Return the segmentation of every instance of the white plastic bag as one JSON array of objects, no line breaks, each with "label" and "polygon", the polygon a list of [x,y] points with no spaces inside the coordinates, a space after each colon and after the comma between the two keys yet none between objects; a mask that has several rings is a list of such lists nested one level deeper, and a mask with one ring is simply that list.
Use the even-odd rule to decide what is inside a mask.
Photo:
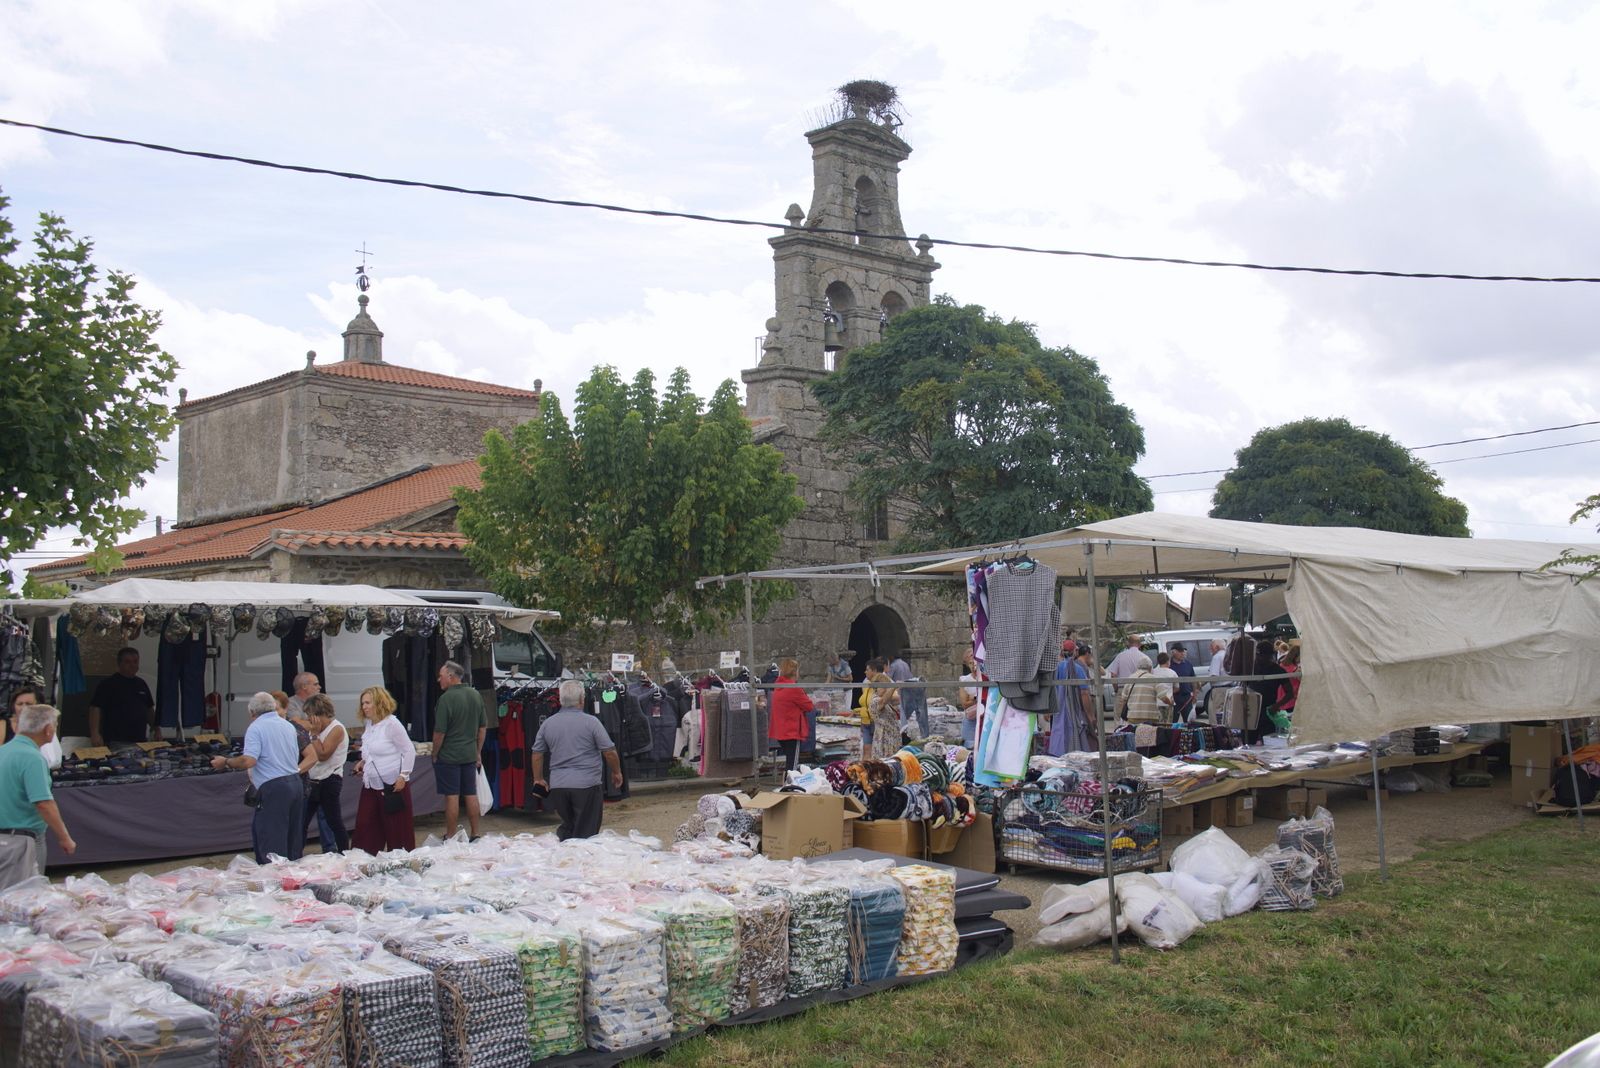
[{"label": "white plastic bag", "polygon": [[1208,883],[1182,872],[1163,872],[1150,875],[1166,890],[1177,897],[1192,910],[1201,921],[1208,923],[1215,922],[1225,918],[1229,888]]},{"label": "white plastic bag", "polygon": [[1039,917],[1042,924],[1051,925],[1071,916],[1086,913],[1098,908],[1105,908],[1110,897],[1106,879],[1102,878],[1085,884],[1059,884],[1048,887],[1041,901]]},{"label": "white plastic bag", "polygon": [[[1113,936],[1108,897],[1102,905],[1094,910],[1072,915],[1063,921],[1043,927],[1032,939],[1034,945],[1065,950],[1077,949],[1097,943]],[[1118,935],[1128,927],[1127,916],[1119,911],[1115,931]]]},{"label": "white plastic bag", "polygon": [[1252,857],[1219,828],[1213,827],[1179,845],[1172,855],[1170,866],[1172,871],[1185,873],[1208,883],[1232,887],[1239,878],[1250,870]]},{"label": "white plastic bag", "polygon": [[1147,945],[1160,949],[1170,949],[1180,945],[1204,925],[1193,911],[1176,896],[1165,891],[1157,881],[1145,874],[1130,874],[1118,877],[1116,887],[1119,904],[1126,915],[1128,927]]},{"label": "white plastic bag", "polygon": [[1255,908],[1259,902],[1271,877],[1271,871],[1264,862],[1256,858],[1249,858],[1250,863],[1227,890],[1225,910],[1227,916],[1235,916]]},{"label": "white plastic bag", "polygon": [[493,810],[495,803],[495,793],[489,782],[485,771],[481,765],[477,769],[476,791],[480,812],[485,814]]}]

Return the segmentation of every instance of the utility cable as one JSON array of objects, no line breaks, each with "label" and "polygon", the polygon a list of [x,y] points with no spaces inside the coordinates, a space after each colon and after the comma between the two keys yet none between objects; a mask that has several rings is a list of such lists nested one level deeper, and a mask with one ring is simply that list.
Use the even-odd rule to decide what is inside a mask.
[{"label": "utility cable", "polygon": [[[417,180],[383,177],[357,172],[279,162],[243,156],[181,148],[158,143],[88,133],[1,117],[0,124],[66,137],[195,158],[365,182],[562,207],[582,208],[616,213],[786,231],[915,242],[923,238],[904,234],[876,234],[865,231],[820,227],[796,227],[786,223],[658,209],[648,209],[600,202],[548,197]],[[1258,271],[1404,279],[1548,283],[1600,283],[1600,276],[1485,275],[1454,272],[1417,272],[1256,263],[1245,261],[1206,260],[1167,256],[1139,255],[936,238],[928,239],[938,246],[1127,262],[1238,269]]]}]

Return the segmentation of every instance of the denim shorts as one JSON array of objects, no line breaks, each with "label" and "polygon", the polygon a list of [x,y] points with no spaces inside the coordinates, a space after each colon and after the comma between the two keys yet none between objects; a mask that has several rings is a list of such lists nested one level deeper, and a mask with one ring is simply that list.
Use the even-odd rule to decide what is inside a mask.
[{"label": "denim shorts", "polygon": [[438,763],[434,765],[435,784],[438,795],[442,797],[458,796],[463,797],[477,797],[476,762],[461,764]]},{"label": "denim shorts", "polygon": [[863,746],[869,746],[873,744],[874,736],[874,727],[870,724],[866,724],[861,727],[861,739]]}]

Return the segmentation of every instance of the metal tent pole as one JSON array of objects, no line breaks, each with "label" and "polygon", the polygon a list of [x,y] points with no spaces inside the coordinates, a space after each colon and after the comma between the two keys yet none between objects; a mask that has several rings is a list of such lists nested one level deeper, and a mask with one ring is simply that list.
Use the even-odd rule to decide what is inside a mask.
[{"label": "metal tent pole", "polygon": [[1576,762],[1572,759],[1573,751],[1569,720],[1562,720],[1565,749],[1573,791],[1573,797],[1579,830],[1583,832],[1585,828],[1584,821],[1583,804],[1578,792],[1578,786]]},{"label": "metal tent pole", "polygon": [[1373,741],[1370,751],[1373,784],[1372,788],[1375,810],[1377,842],[1381,881],[1388,881],[1385,838],[1382,808],[1382,793],[1376,741]]},{"label": "metal tent pole", "polygon": [[1091,663],[1093,688],[1092,696],[1098,742],[1105,869],[1108,888],[1108,905],[1111,930],[1111,957],[1114,964],[1120,964],[1120,949],[1118,935],[1119,905],[1115,891],[1111,815],[1107,786],[1109,782],[1109,766],[1106,742],[1106,725],[1101,704],[1101,689],[1103,682],[1098,656],[1099,646],[1098,607],[1092,543],[1084,545],[1086,560],[1086,574],[1089,594],[1090,616]]}]

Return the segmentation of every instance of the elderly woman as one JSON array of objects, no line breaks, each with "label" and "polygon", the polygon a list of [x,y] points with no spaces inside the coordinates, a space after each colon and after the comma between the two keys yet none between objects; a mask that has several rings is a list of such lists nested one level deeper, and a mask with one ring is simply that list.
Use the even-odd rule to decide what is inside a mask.
[{"label": "elderly woman", "polygon": [[415,849],[412,801],[408,783],[415,762],[415,748],[401,723],[393,716],[396,706],[394,698],[383,687],[369,687],[360,696],[360,715],[367,724],[362,736],[362,759],[355,764],[354,773],[363,778],[352,845],[369,853],[376,853],[388,849]]},{"label": "elderly woman", "polygon": [[305,794],[298,767],[301,754],[294,727],[280,715],[278,705],[270,692],[258,692],[250,698],[247,707],[252,719],[245,735],[242,755],[212,758],[212,767],[218,769],[246,770],[259,798],[252,821],[252,839],[256,863],[265,864],[272,855],[294,860],[300,859],[303,847]]},{"label": "elderly woman", "polygon": [[1153,666],[1149,656],[1141,653],[1134,661],[1134,671],[1127,677],[1130,685],[1119,687],[1118,707],[1129,723],[1159,723],[1165,721],[1159,697],[1161,687],[1166,684],[1159,683],[1152,670]]},{"label": "elderly woman", "polygon": [[786,770],[792,770],[796,767],[801,743],[808,735],[807,715],[814,712],[813,702],[797,683],[799,671],[798,662],[792,658],[784,658],[779,663],[779,672],[771,698],[769,725],[769,737],[776,742],[784,756]]},{"label": "elderly woman", "polygon": [[900,707],[900,692],[894,681],[886,672],[887,664],[882,657],[869,660],[865,673],[865,698],[872,725],[870,748],[863,731],[863,759],[883,758],[899,750],[901,744]]},{"label": "elderly woman", "polygon": [[300,771],[308,777],[306,822],[316,816],[322,852],[344,852],[350,847],[349,834],[344,823],[341,802],[343,774],[349,746],[348,732],[337,720],[332,702],[326,695],[318,693],[308,697],[303,703],[302,712],[310,726],[309,739],[303,750]]}]

